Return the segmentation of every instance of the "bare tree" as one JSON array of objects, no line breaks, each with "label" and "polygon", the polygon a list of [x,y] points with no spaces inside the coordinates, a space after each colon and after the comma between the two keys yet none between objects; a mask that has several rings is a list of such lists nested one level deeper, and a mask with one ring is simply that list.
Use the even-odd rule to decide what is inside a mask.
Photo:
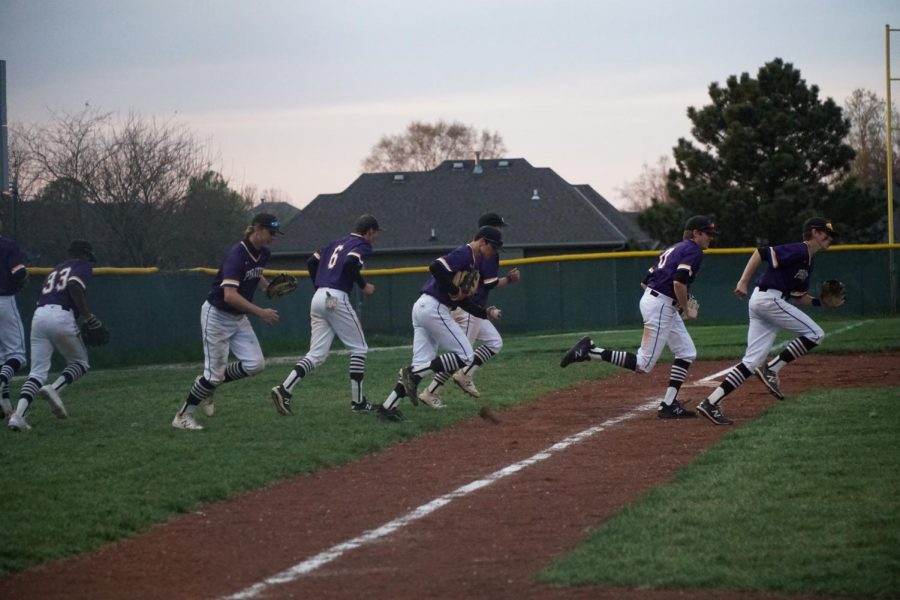
[{"label": "bare tree", "polygon": [[[855,89],[845,102],[845,113],[851,124],[851,129],[846,142],[856,151],[856,156],[851,165],[851,174],[867,185],[877,185],[884,184],[886,175],[886,101],[870,90]],[[900,138],[896,138],[893,149],[893,168],[895,177],[900,177]],[[895,110],[893,110],[892,122],[900,125],[900,118]]]},{"label": "bare tree", "polygon": [[[192,177],[201,177],[210,167],[212,161],[206,149],[183,127],[172,123],[147,120],[131,113],[124,122],[115,122],[111,115],[87,106],[77,114],[55,114],[47,125],[30,129],[19,126],[16,144],[22,143],[15,160],[21,160],[21,173],[16,175],[40,190],[22,198],[59,205],[58,219],[70,222],[58,231],[59,236],[72,235],[72,203],[77,203],[78,219],[86,211],[93,223],[101,220],[103,236],[100,245],[106,260],[134,266],[156,265],[166,254],[166,246],[173,238],[172,218],[182,206]],[[73,234],[97,236],[97,228],[80,227]]]},{"label": "bare tree", "polygon": [[416,121],[409,124],[403,134],[382,137],[362,163],[363,170],[367,172],[411,171],[423,171],[432,170],[444,160],[472,157],[477,150],[484,159],[502,157],[507,151],[501,136],[484,129],[480,132],[471,126],[467,126],[457,121],[450,123],[440,120],[433,124]]},{"label": "bare tree", "polygon": [[657,160],[656,165],[652,167],[644,162],[641,174],[635,179],[627,183],[622,187],[617,189],[621,197],[628,201],[627,210],[635,212],[642,212],[653,204],[654,200],[662,204],[671,203],[672,199],[668,192],[667,183],[668,172],[671,168],[671,157],[664,155]]}]

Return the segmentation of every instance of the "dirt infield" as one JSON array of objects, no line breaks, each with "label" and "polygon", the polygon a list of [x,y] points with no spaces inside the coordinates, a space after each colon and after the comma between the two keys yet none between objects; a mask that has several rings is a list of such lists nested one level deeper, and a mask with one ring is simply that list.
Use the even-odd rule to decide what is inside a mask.
[{"label": "dirt infield", "polygon": [[[499,413],[500,425],[474,418],[441,432],[427,434],[350,465],[291,480],[183,515],[132,539],[104,547],[100,551],[36,568],[0,581],[0,598],[217,598],[236,593],[339,544],[381,526],[438,497],[543,450],[573,434],[631,412],[664,388],[669,369],[662,365],[648,377],[627,373],[599,382],[588,382]],[[676,472],[732,428],[714,426],[704,419],[660,421],[651,408],[520,471],[452,502],[372,543],[351,550],[294,581],[266,588],[257,598],[612,598],[666,600],[674,598],[777,598],[769,595],[669,590],[634,590],[603,588],[561,589],[534,584],[530,577],[551,560],[579,544],[589,530],[650,489],[673,478]],[[900,354],[845,357],[810,355],[786,369],[782,383],[787,396],[813,388],[900,386]],[[741,426],[774,402],[755,379],[729,397],[724,411]],[[692,367],[689,383],[733,364],[705,362]],[[710,388],[688,384],[680,396],[692,407]],[[573,365],[587,373],[591,365]]]}]

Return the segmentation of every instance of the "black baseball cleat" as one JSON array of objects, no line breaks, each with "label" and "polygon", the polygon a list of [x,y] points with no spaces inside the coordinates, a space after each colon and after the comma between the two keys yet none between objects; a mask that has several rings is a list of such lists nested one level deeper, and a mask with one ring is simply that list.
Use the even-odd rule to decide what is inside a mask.
[{"label": "black baseball cleat", "polygon": [[377,416],[382,419],[393,422],[400,422],[404,420],[403,416],[397,408],[387,409],[382,405],[374,405],[374,409]]},{"label": "black baseball cleat", "polygon": [[403,367],[399,373],[399,382],[404,389],[407,397],[408,397],[414,406],[418,406],[419,402],[417,395],[417,386],[418,382],[416,377],[412,372],[412,367]]},{"label": "black baseball cleat", "polygon": [[592,347],[591,339],[587,336],[585,336],[578,341],[578,343],[565,353],[560,362],[560,367],[563,368],[574,362],[580,362],[589,360],[589,353]]},{"label": "black baseball cleat", "polygon": [[369,414],[375,412],[375,406],[367,401],[367,400],[364,396],[361,402],[351,402],[351,411],[357,414]]},{"label": "black baseball cleat", "polygon": [[716,425],[730,425],[734,423],[734,421],[726,417],[722,412],[719,406],[711,404],[706,398],[697,407],[697,411]]},{"label": "black baseball cleat", "polygon": [[284,389],[283,385],[279,385],[271,389],[271,396],[278,413],[285,416],[293,415],[293,413],[290,405],[292,395]]},{"label": "black baseball cleat", "polygon": [[665,419],[673,419],[696,418],[696,412],[684,408],[682,404],[678,400],[674,400],[671,405],[661,404],[657,412],[658,418]]},{"label": "black baseball cleat", "polygon": [[762,382],[772,396],[773,396],[779,400],[784,400],[785,396],[780,389],[780,384],[778,374],[766,367],[760,367],[755,369],[755,373]]}]

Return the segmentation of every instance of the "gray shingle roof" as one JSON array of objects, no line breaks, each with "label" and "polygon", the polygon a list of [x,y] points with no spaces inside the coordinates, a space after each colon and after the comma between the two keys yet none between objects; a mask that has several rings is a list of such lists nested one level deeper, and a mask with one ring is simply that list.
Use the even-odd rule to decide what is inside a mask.
[{"label": "gray shingle roof", "polygon": [[[536,168],[522,158],[481,160],[482,174],[474,174],[475,160],[446,161],[430,172],[370,173],[362,175],[340,194],[321,194],[284,227],[285,237],[280,241],[278,253],[311,251],[349,232],[360,213],[371,213],[377,217],[383,230],[376,245],[379,252],[429,248],[440,249],[454,247],[474,237],[478,216],[490,210],[498,213],[512,225],[504,230],[505,246],[522,248],[587,246],[613,249],[623,246],[631,237],[624,229],[618,211],[588,185],[572,186],[550,168]],[[536,191],[540,199],[532,199]]]}]

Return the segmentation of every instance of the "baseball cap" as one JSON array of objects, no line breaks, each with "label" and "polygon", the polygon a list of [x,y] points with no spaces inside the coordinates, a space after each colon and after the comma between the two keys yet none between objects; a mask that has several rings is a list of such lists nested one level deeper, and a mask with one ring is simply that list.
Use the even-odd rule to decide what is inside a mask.
[{"label": "baseball cap", "polygon": [[492,226],[483,226],[479,228],[474,240],[483,239],[496,249],[498,250],[503,247],[502,234],[498,228]]},{"label": "baseball cap", "polygon": [[819,217],[814,217],[806,220],[803,225],[803,233],[815,229],[821,229],[827,232],[831,237],[837,237],[839,234],[834,228],[831,221],[827,219]]},{"label": "baseball cap", "polygon": [[687,220],[684,227],[685,231],[699,230],[711,235],[718,235],[719,233],[714,222],[706,216],[702,215],[698,215],[692,217]]},{"label": "baseball cap", "polygon": [[366,233],[370,229],[375,229],[376,231],[380,231],[380,227],[376,218],[369,214],[362,214],[357,220],[354,227],[354,231],[357,233],[362,234]]},{"label": "baseball cap", "polygon": [[479,217],[478,224],[479,227],[487,226],[498,227],[508,226],[509,224],[498,214],[494,212],[487,212]]},{"label": "baseball cap", "polygon": [[279,231],[280,225],[278,218],[272,214],[264,213],[258,213],[252,220],[251,224],[263,226],[271,230],[273,234],[282,234],[284,233]]},{"label": "baseball cap", "polygon": [[83,257],[92,262],[97,262],[96,256],[94,255],[91,244],[87,241],[78,239],[71,242],[68,248],[68,254],[73,257]]}]

